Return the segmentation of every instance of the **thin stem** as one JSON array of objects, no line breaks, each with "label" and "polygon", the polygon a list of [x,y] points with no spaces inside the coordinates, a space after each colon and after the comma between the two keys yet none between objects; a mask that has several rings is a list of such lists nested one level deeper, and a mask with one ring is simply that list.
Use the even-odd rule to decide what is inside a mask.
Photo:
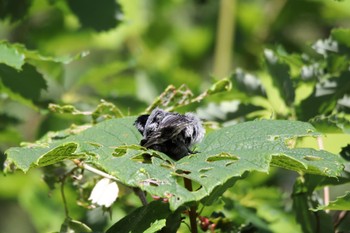
[{"label": "thin stem", "polygon": [[112,180],[119,181],[117,178],[93,167],[87,164],[83,163],[83,162],[76,159],[73,160],[73,161],[76,165],[89,171],[101,176]]},{"label": "thin stem", "polygon": [[[194,233],[198,233],[197,222],[197,207],[195,206],[191,206],[189,211],[189,215],[191,228],[191,232]],[[186,178],[184,178],[184,180],[185,188],[190,191],[192,191],[192,181],[190,179]]]},{"label": "thin stem", "polygon": [[147,201],[145,193],[139,188],[135,187],[133,189],[134,193],[138,196],[142,204],[145,206],[148,204],[148,201]]},{"label": "thin stem", "polygon": [[69,218],[69,212],[67,202],[64,191],[64,188],[65,182],[68,176],[71,176],[78,168],[79,170],[79,167],[75,167],[63,176],[62,176],[60,180],[61,184],[60,190],[63,202],[64,205],[66,218]]},{"label": "thin stem", "polygon": [[[329,205],[330,199],[330,191],[329,186],[325,186],[323,189],[324,201],[324,205],[327,206]],[[318,146],[319,150],[324,150],[324,144],[321,136],[318,136],[317,139]],[[331,212],[327,209],[324,211],[327,213]]]},{"label": "thin stem", "polygon": [[64,191],[64,187],[65,181],[67,176],[66,175],[62,178],[61,183],[61,188],[60,188],[62,199],[64,205],[65,213],[66,218],[69,218],[69,212],[67,203]]}]

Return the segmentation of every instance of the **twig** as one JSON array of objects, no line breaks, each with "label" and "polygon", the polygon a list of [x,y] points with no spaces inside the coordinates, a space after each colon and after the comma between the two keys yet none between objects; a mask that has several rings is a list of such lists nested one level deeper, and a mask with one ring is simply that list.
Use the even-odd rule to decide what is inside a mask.
[{"label": "twig", "polygon": [[79,159],[74,159],[73,161],[76,165],[89,171],[101,176],[112,180],[119,181],[117,178],[109,174],[95,168],[89,165],[84,163],[84,162],[77,160]]},{"label": "twig", "polygon": [[[87,170],[103,177],[116,181],[121,182],[117,178],[104,172],[93,167],[89,165],[84,163],[81,161],[77,159],[74,159],[73,161],[77,166]],[[133,188],[133,190],[140,200],[143,205],[147,205],[148,203],[146,199],[146,197],[144,193],[141,189],[137,188]]]}]

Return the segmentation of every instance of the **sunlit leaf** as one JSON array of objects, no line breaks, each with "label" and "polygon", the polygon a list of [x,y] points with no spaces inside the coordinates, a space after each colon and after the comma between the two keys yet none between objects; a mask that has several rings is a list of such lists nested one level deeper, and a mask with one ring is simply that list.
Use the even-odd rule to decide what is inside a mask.
[{"label": "sunlit leaf", "polygon": [[[26,172],[33,167],[49,165],[66,159],[83,158],[114,176],[123,183],[127,185],[140,188],[154,195],[169,199],[171,209],[176,209],[185,203],[202,199],[212,194],[215,189],[226,184],[231,180],[242,176],[245,171],[257,171],[268,172],[271,165],[303,173],[310,173],[328,176],[338,176],[343,167],[342,161],[337,156],[325,151],[318,151],[308,148],[289,148],[287,141],[298,137],[319,135],[310,124],[300,122],[263,120],[244,123],[221,129],[207,135],[197,149],[199,153],[186,157],[176,162],[161,153],[154,151],[146,151],[134,145],[139,143],[141,136],[133,125],[134,117],[117,119],[106,120],[75,135],[70,136],[62,140],[57,140],[39,143],[20,148],[12,148],[6,151],[8,161],[16,164],[18,168]],[[184,176],[201,187],[193,192],[189,191],[179,182]],[[224,190],[222,190],[216,194],[220,195]]]},{"label": "sunlit leaf", "polygon": [[272,78],[274,85],[277,87],[280,94],[284,100],[287,105],[289,105],[294,102],[295,96],[295,91],[293,87],[293,84],[291,80],[291,76],[290,67],[279,58],[276,53],[272,50],[267,49],[264,51],[265,55],[265,61],[268,71]]},{"label": "sunlit leaf", "polygon": [[21,68],[24,63],[25,56],[23,54],[19,53],[17,49],[13,46],[12,46],[7,43],[3,41],[1,42],[0,43],[0,63],[3,63],[7,65],[15,68],[18,70]]}]

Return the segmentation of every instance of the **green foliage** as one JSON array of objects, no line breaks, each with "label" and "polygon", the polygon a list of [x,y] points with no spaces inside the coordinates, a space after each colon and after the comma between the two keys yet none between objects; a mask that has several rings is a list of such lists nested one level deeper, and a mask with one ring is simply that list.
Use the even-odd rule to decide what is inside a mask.
[{"label": "green foliage", "polygon": [[[347,167],[349,155],[350,88],[349,75],[350,58],[349,1],[228,1],[235,19],[234,41],[219,41],[220,30],[229,31],[216,25],[218,17],[224,19],[220,1],[194,1],[108,0],[103,2],[76,0],[54,1],[25,0],[17,1],[3,0],[0,4],[0,161],[8,175],[1,179],[0,203],[14,202],[31,215],[29,219],[12,217],[12,209],[5,205],[4,210],[6,222],[0,220],[0,231],[13,232],[23,231],[12,223],[19,221],[40,232],[137,232],[195,232],[198,224],[202,232],[319,232],[348,231],[347,217],[349,192],[340,185],[350,183]],[[158,106],[170,111],[194,111],[203,119],[207,132],[204,140],[193,148],[197,153],[176,161],[171,160],[167,155],[138,146],[142,137],[133,125],[136,115],[149,112]],[[119,183],[119,198],[111,208],[97,208],[89,199],[90,191],[102,175]],[[212,73],[211,62],[217,58],[217,43],[225,43],[233,60],[226,62],[239,67],[224,79]],[[330,190],[330,199],[317,196],[326,191],[328,186],[338,188]],[[40,171],[49,187],[49,192],[40,181]],[[150,203],[141,207],[132,190],[138,195],[143,203]],[[109,219],[102,211],[113,213]],[[232,25],[231,21],[222,25]]]},{"label": "green foliage", "polygon": [[135,210],[126,217],[121,220],[108,229],[107,233],[121,232],[133,232],[135,233],[140,232],[140,233],[149,231],[150,232],[155,232],[163,228],[166,224],[165,220],[173,213],[169,209],[168,205],[159,201],[153,201],[149,205],[141,207]]},{"label": "green foliage", "polygon": [[66,64],[74,60],[79,59],[88,53],[84,52],[73,57],[66,56],[64,57],[55,57],[45,56],[36,51],[27,50],[22,44],[11,44],[5,41],[0,41],[0,47],[1,56],[0,59],[0,90],[4,93],[8,94],[10,98],[16,100],[34,107],[31,103],[35,102],[39,102],[41,93],[48,88],[47,81],[44,77],[47,73],[44,71],[49,64],[54,66],[62,64]]},{"label": "green foliage", "polygon": [[[122,15],[121,6],[115,1],[111,0],[105,1],[101,3],[98,3],[92,0],[88,1],[80,1],[68,0],[68,4],[71,9],[77,16],[82,26],[88,28],[92,28],[97,31],[107,30],[116,27],[119,22]],[[82,7],[83,4],[86,7]],[[95,20],[97,18],[100,20]]]},{"label": "green foliage", "polygon": [[[75,158],[84,159],[114,176],[121,182],[129,186],[138,187],[154,195],[169,199],[170,207],[173,211],[182,205],[214,195],[214,199],[218,198],[218,192],[212,193],[215,188],[219,188],[234,177],[239,177],[248,171],[257,171],[268,172],[270,164],[302,173],[311,173],[330,176],[338,176],[342,168],[342,161],[336,156],[324,151],[318,151],[306,148],[288,148],[287,141],[293,139],[304,136],[317,136],[312,126],[301,122],[277,121],[259,121],[249,122],[215,131],[207,136],[203,142],[198,145],[198,153],[176,162],[167,157],[156,152],[149,152],[135,146],[140,140],[140,136],[133,124],[135,117],[105,121],[87,129],[76,135],[70,136],[62,140],[56,140],[52,138],[47,138],[43,141],[20,148],[12,148],[6,151],[9,163],[14,163],[16,167],[26,172],[33,167],[40,167]],[[200,185],[201,189],[194,192],[188,191],[177,182],[180,177],[191,179]],[[147,156],[152,156],[148,160]]]},{"label": "green foliage", "polygon": [[350,200],[350,194],[348,191],[344,196],[338,197],[335,201],[331,201],[327,206],[318,206],[316,210],[315,208],[315,211],[322,210],[349,210],[350,208],[349,202]]}]

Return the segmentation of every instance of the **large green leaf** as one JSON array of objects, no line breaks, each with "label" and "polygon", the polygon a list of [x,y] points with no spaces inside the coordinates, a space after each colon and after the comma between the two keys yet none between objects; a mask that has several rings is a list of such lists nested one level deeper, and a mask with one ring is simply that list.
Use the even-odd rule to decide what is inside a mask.
[{"label": "large green leaf", "polygon": [[[33,167],[49,165],[65,159],[81,158],[114,176],[126,185],[139,187],[152,194],[169,199],[170,209],[175,209],[186,203],[201,200],[206,197],[215,198],[210,194],[217,192],[217,197],[224,191],[219,187],[227,185],[230,180],[241,177],[244,172],[251,171],[257,171],[268,172],[271,165],[296,171],[302,173],[309,173],[327,176],[338,176],[344,166],[339,157],[325,151],[319,151],[309,148],[289,148],[288,143],[298,137],[319,135],[310,124],[296,121],[284,121],[264,120],[248,122],[221,129],[208,134],[198,146],[198,153],[184,158],[178,161],[174,161],[162,153],[150,150],[146,150],[137,145],[142,138],[133,125],[135,117],[128,117],[119,119],[106,120],[75,135],[69,136],[61,140],[55,140],[49,137],[35,144],[31,144],[24,147],[11,148],[6,151],[8,161],[16,164],[18,168],[25,172]],[[187,190],[182,184],[182,177],[190,179],[200,188],[192,192]]]}]

